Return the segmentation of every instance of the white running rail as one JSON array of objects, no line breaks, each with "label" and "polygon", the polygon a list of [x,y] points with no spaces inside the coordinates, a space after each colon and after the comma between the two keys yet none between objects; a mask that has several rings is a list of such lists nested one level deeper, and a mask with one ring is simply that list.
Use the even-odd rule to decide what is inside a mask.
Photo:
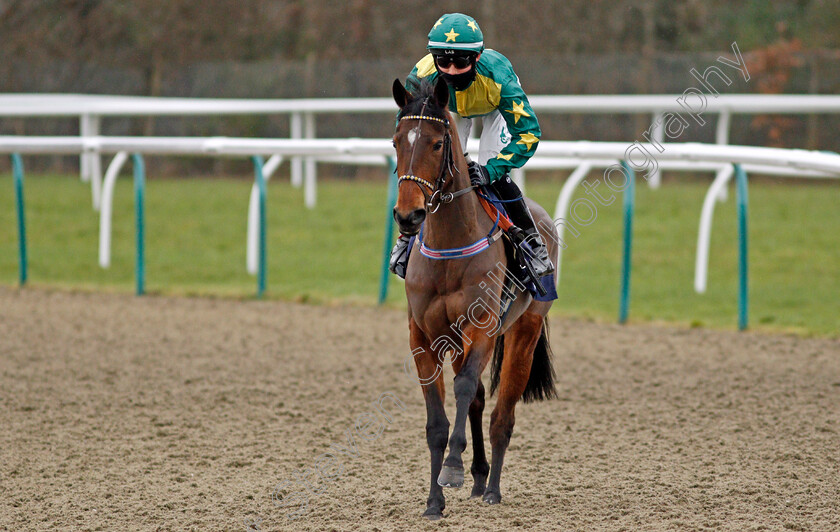
[{"label": "white running rail", "polygon": [[[391,98],[295,99],[234,99],[149,97],[71,94],[0,94],[0,117],[77,117],[80,122],[80,137],[99,136],[102,118],[136,116],[204,116],[269,114],[290,116],[290,139],[311,139],[316,137],[316,117],[321,114],[396,113],[396,106]],[[661,144],[666,138],[660,119],[669,112],[686,114],[686,110],[677,101],[682,95],[534,95],[528,99],[537,113],[582,114],[650,114],[652,118],[648,139]],[[840,95],[796,95],[722,94],[707,99],[701,116],[717,116],[715,143],[728,145],[731,116],[738,114],[840,114]],[[294,156],[291,161],[291,177],[293,186],[305,185],[305,204],[311,208],[316,204],[316,157]],[[81,179],[92,182],[92,201],[95,209],[99,209],[100,199],[101,165],[96,150],[81,154]],[[652,173],[648,182],[653,189],[659,186],[660,176],[658,171]],[[513,173],[517,182],[524,183],[524,175],[522,171]]]}]

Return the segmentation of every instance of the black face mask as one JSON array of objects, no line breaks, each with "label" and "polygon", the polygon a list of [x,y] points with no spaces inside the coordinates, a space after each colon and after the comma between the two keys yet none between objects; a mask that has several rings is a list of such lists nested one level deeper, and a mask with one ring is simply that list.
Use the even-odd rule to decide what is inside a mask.
[{"label": "black face mask", "polygon": [[459,74],[453,75],[444,73],[439,71],[440,74],[447,83],[449,85],[459,91],[465,90],[474,80],[476,76],[476,69],[474,64],[469,71]]}]

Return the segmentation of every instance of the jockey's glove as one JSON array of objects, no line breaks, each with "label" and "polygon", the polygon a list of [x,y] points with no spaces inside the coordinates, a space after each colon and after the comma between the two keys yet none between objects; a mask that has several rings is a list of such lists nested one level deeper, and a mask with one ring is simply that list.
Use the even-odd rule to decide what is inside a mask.
[{"label": "jockey's glove", "polygon": [[475,161],[469,161],[468,167],[471,185],[476,187],[490,185],[490,180],[488,172],[486,168]]}]

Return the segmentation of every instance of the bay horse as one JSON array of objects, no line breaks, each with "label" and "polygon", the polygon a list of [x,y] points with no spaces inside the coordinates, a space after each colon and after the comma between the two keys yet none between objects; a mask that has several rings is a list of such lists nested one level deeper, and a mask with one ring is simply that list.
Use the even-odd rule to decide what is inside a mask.
[{"label": "bay horse", "polygon": [[[463,452],[466,447],[466,419],[470,421],[473,456],[471,471],[474,482],[470,497],[480,497],[491,505],[501,502],[500,481],[503,461],[514,427],[516,402],[547,399],[555,395],[546,317],[552,302],[534,301],[529,291],[518,291],[504,313],[501,308],[503,284],[489,281],[505,279],[508,257],[495,222],[487,215],[469,181],[466,156],[448,110],[449,90],[442,78],[434,85],[425,82],[413,96],[397,78],[393,85],[393,96],[400,109],[393,141],[397,156],[398,196],[393,214],[402,235],[417,235],[409,260],[405,281],[411,349],[425,400],[427,414],[426,435],[431,457],[431,483],[424,516],[433,520],[441,518],[446,504],[442,487],[461,487],[464,482]],[[480,376],[492,358],[491,395],[498,389],[498,400],[490,419],[491,467],[485,456],[482,427],[485,389]],[[554,225],[545,210],[529,199],[529,206],[552,259],[556,264],[558,239]],[[444,408],[445,385],[441,370],[445,353],[449,353],[454,371],[455,418],[452,433]],[[449,454],[444,461],[448,439]]]}]

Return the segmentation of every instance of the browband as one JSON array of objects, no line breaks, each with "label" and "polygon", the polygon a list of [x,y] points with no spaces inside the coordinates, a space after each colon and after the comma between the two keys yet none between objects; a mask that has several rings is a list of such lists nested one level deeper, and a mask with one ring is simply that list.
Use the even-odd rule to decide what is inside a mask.
[{"label": "browband", "polygon": [[408,119],[415,120],[429,120],[444,124],[447,127],[449,127],[449,121],[447,120],[435,117],[423,115],[407,115],[400,118],[400,120],[404,120]]}]

